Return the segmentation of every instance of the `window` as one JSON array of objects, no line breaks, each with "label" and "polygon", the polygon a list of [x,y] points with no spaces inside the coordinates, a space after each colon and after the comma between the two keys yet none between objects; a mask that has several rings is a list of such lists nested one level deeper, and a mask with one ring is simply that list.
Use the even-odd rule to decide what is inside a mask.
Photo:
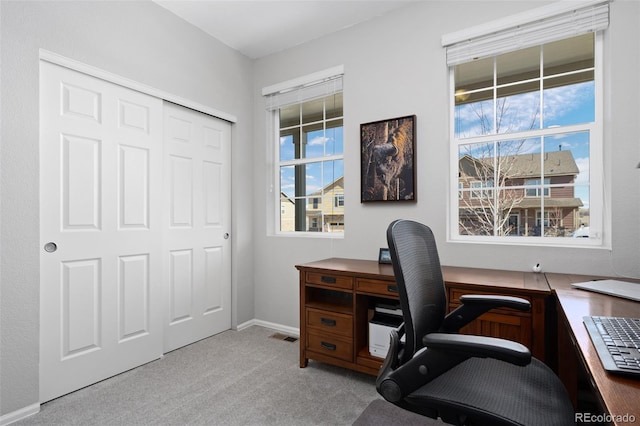
[{"label": "window", "polygon": [[[608,2],[591,1],[585,10],[557,10],[571,6],[557,5],[539,9],[548,18],[530,23],[522,22],[523,17],[515,17],[518,27],[515,31],[505,23],[506,29],[488,32],[482,37],[456,34],[443,37],[450,69],[451,91],[451,156],[452,178],[450,220],[451,239],[522,243],[560,244],[589,219],[592,230],[603,228],[602,159],[602,83],[602,44],[600,31],[608,22]],[[591,25],[582,35],[563,34],[564,27],[582,13],[588,16],[588,25],[601,21],[594,29]],[[529,34],[509,47],[500,43],[510,31]],[[602,232],[593,232],[589,241],[579,242],[589,245],[602,244]],[[594,15],[606,15],[606,20],[594,19]]]},{"label": "window", "polygon": [[525,190],[525,197],[540,197],[544,190],[544,197],[549,197],[549,192],[550,178],[544,178],[544,188],[543,183],[540,179],[528,179],[524,182],[527,187]]},{"label": "window", "polygon": [[493,191],[489,188],[493,188],[493,180],[487,181],[473,181],[470,185],[472,189],[471,194],[471,198],[478,199],[491,199],[493,196]]},{"label": "window", "polygon": [[[294,207],[276,218],[275,228],[277,233],[299,232],[328,233],[342,233],[344,229],[344,187],[342,74],[324,76],[318,81],[304,82],[292,88],[284,87],[274,94],[269,95],[268,106],[268,121],[273,122],[274,168],[274,180],[279,187],[276,203],[281,204],[290,199]],[[308,78],[317,78],[316,74]]]}]

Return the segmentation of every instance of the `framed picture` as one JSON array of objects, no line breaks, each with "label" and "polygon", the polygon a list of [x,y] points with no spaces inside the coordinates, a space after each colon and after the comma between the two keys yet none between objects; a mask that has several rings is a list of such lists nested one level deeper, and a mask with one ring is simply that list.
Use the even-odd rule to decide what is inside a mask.
[{"label": "framed picture", "polygon": [[392,263],[389,249],[387,248],[380,248],[379,253],[378,263],[383,264],[390,264]]},{"label": "framed picture", "polygon": [[416,115],[408,116],[362,124],[360,128],[361,146],[361,202],[396,201],[416,201],[415,184],[415,129]]}]

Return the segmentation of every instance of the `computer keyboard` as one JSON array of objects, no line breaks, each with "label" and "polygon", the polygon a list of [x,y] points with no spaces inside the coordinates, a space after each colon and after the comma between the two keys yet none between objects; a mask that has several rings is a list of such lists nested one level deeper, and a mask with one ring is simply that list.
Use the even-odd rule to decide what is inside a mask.
[{"label": "computer keyboard", "polygon": [[630,375],[640,378],[640,318],[629,318],[602,316],[585,316],[583,321],[605,370],[614,373]]}]

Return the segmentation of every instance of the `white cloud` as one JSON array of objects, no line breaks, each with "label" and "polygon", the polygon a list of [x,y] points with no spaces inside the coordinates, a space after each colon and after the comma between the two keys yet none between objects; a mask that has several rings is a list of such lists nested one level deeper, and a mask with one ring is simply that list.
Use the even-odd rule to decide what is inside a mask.
[{"label": "white cloud", "polygon": [[331,140],[332,139],[324,136],[318,136],[308,141],[308,145],[315,146],[319,145],[323,145]]}]

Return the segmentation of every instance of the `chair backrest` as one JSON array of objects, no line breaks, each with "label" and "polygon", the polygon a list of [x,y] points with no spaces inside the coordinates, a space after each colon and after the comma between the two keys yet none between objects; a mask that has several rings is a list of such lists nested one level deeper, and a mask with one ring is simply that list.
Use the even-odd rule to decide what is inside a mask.
[{"label": "chair backrest", "polygon": [[447,298],[438,254],[433,233],[429,227],[417,222],[406,220],[396,220],[390,224],[387,230],[387,238],[402,310],[406,334],[404,349],[400,362],[404,363],[410,359],[414,353],[423,347],[422,336],[439,330],[446,314]]}]

